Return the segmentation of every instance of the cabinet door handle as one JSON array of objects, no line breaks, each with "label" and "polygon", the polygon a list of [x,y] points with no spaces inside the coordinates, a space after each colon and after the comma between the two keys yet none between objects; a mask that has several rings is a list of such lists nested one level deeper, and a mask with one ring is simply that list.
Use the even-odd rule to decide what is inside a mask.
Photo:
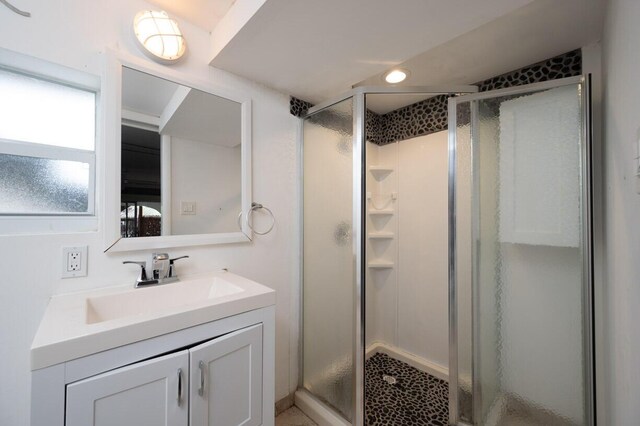
[{"label": "cabinet door handle", "polygon": [[199,361],[200,379],[200,385],[198,391],[199,396],[204,396],[205,390],[205,365],[203,361]]},{"label": "cabinet door handle", "polygon": [[182,371],[180,368],[177,370],[178,382],[177,402],[177,405],[180,406],[182,402]]}]

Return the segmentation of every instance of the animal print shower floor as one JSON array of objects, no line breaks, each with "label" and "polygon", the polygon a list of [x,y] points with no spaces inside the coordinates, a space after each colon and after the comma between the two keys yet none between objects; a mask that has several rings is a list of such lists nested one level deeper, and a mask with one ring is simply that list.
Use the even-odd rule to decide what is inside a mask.
[{"label": "animal print shower floor", "polygon": [[367,426],[446,426],[448,422],[448,383],[389,356],[381,353],[376,353],[365,362],[365,422]]}]

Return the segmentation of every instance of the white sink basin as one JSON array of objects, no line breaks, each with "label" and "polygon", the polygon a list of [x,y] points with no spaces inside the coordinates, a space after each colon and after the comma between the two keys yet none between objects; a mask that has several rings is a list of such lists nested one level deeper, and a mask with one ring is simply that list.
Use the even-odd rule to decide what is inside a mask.
[{"label": "white sink basin", "polygon": [[242,292],[244,289],[231,283],[227,280],[218,276],[214,277],[162,285],[136,289],[120,293],[86,298],[86,324],[92,324],[130,316],[143,315],[166,311],[173,308],[191,305],[212,299],[220,298]]},{"label": "white sink basin", "polygon": [[112,287],[77,293],[54,296],[50,300],[31,347],[31,363],[32,371],[110,349],[250,311],[275,305],[275,293],[272,289],[248,279],[228,272],[219,272],[199,276],[185,277],[174,283],[135,289],[132,284],[125,287]]}]

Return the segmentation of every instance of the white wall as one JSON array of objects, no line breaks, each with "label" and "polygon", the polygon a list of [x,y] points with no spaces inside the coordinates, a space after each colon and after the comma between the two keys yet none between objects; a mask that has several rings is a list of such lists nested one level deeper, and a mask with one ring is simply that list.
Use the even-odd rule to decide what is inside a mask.
[{"label": "white wall", "polygon": [[[204,233],[233,232],[238,231],[237,216],[241,209],[241,146],[231,147],[173,137],[171,143],[171,235],[180,235]],[[196,203],[195,215],[182,215],[180,206],[183,201]]]},{"label": "white wall", "polygon": [[398,144],[399,156],[398,176],[399,182],[399,203],[398,318],[398,347],[446,368],[448,364],[448,213],[448,136],[446,131],[431,134],[403,141]]},{"label": "white wall", "polygon": [[[385,231],[394,233],[394,240],[370,240],[367,244],[367,256],[369,261],[379,259],[395,262],[394,268],[389,270],[368,270],[367,281],[367,343],[382,342],[419,357],[430,364],[435,364],[446,370],[448,363],[448,253],[447,249],[448,211],[448,170],[447,131],[436,133],[378,147],[368,144],[368,164],[394,167],[394,172],[376,179],[371,172],[367,175],[368,192],[372,192],[373,200],[378,207],[394,208],[394,216],[372,217],[367,218],[367,231]],[[392,191],[399,195],[396,201],[389,201]]]},{"label": "white wall", "polygon": [[637,142],[640,132],[640,52],[638,40],[640,40],[640,2],[633,0],[611,0],[608,4],[603,44],[604,92],[604,173],[605,259],[604,323],[605,383],[600,384],[605,387],[606,419],[605,424],[616,426],[638,424],[640,417],[640,367],[640,333],[637,328],[640,309],[640,216],[640,198],[638,194],[637,159],[638,153]]},{"label": "white wall", "polygon": [[[272,209],[277,221],[273,232],[251,243],[170,250],[175,255],[187,254],[192,257],[180,265],[182,275],[226,268],[267,285],[277,290],[276,331],[276,399],[282,398],[295,388],[295,360],[290,360],[290,337],[290,324],[297,322],[290,317],[290,293],[298,280],[295,226],[290,225],[295,222],[296,191],[295,118],[288,113],[288,97],[261,86],[208,66],[209,34],[185,22],[180,22],[189,47],[189,53],[184,61],[173,67],[180,72],[228,87],[253,99],[253,198]],[[0,364],[4,366],[0,379],[0,425],[25,425],[29,423],[30,385],[29,348],[49,297],[53,294],[132,282],[137,272],[120,263],[125,259],[141,259],[148,253],[102,254],[102,237],[100,232],[68,235],[0,236],[1,293],[0,307]],[[151,5],[139,0],[57,0],[45,1],[25,0],[16,5],[31,12],[33,17],[27,20],[0,7],[0,46],[99,75],[103,73],[103,54],[107,46],[144,58],[138,51],[132,36],[131,23],[136,12]],[[67,245],[89,245],[88,278],[60,279],[61,247]],[[99,184],[97,195],[101,197],[103,186]]]}]

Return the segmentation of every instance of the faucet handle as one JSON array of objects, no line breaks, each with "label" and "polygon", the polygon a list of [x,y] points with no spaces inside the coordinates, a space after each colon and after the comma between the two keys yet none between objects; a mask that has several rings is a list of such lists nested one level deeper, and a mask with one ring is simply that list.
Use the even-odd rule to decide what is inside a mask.
[{"label": "faucet handle", "polygon": [[187,255],[184,256],[177,257],[175,258],[169,259],[169,277],[177,277],[177,273],[176,275],[175,270],[174,262],[181,259],[188,258],[190,257]]},{"label": "faucet handle", "polygon": [[141,268],[140,274],[138,280],[137,279],[138,282],[145,281],[147,280],[146,267],[146,262],[144,261],[124,261],[121,263],[126,264],[135,264],[140,266]]},{"label": "faucet handle", "polygon": [[184,259],[185,258],[189,258],[189,256],[187,255],[183,255],[185,256],[182,256],[175,258],[170,259],[170,264],[173,265],[176,260]]}]

